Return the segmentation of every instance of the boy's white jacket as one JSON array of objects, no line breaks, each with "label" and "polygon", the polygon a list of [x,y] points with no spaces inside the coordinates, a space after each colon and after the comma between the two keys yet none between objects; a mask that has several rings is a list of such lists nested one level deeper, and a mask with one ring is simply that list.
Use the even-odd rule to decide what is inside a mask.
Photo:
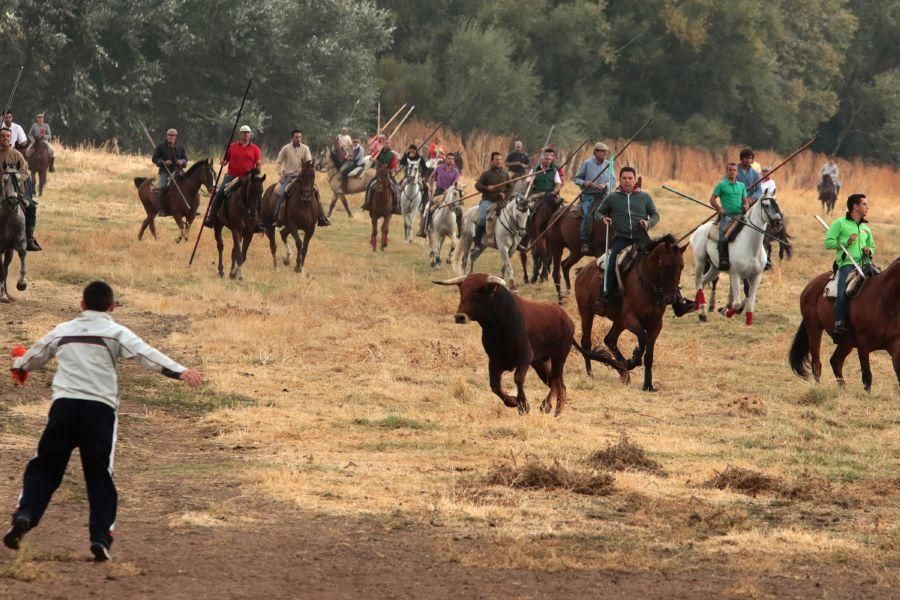
[{"label": "boy's white jacket", "polygon": [[116,362],[118,358],[138,358],[146,368],[170,377],[177,379],[186,368],[149,345],[127,328],[114,321],[109,313],[86,310],[76,319],[60,324],[13,363],[13,369],[32,371],[40,368],[55,356],[58,361],[58,367],[52,383],[53,390],[52,399],[67,398],[99,401],[118,409],[118,392]]}]

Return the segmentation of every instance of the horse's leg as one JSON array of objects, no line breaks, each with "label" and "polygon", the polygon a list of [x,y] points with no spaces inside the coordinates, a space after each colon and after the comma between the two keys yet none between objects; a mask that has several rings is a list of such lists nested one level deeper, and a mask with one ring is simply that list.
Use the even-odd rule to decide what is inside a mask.
[{"label": "horse's leg", "polygon": [[231,267],[229,273],[229,278],[234,279],[237,277],[240,254],[241,235],[237,227],[231,230],[233,244],[231,254]]},{"label": "horse's leg", "polygon": [[564,381],[564,366],[569,351],[568,349],[559,354],[551,357],[551,367],[549,379],[552,394],[556,396],[556,407],[554,415],[558,417],[563,410],[567,399],[567,390]]},{"label": "horse's leg", "polygon": [[811,360],[811,366],[813,377],[816,382],[820,381],[822,369],[821,355],[822,330],[817,321],[813,322],[806,322],[806,327],[809,349]]},{"label": "horse's leg", "polygon": [[528,276],[527,261],[528,263],[527,254],[521,247],[518,250],[519,257],[522,264],[523,278],[523,283],[527,284],[531,283]]},{"label": "horse's leg", "polygon": [[393,214],[389,213],[383,218],[381,229],[382,236],[381,239],[381,250],[384,251],[388,245],[388,239],[389,225],[392,215]]},{"label": "horse's leg", "polygon": [[846,358],[854,347],[850,344],[843,343],[838,345],[830,359],[830,363],[834,374],[839,386],[843,387],[845,383],[842,371],[844,362]]},{"label": "horse's leg", "polygon": [[5,303],[9,303],[11,300],[8,294],[7,283],[8,269],[12,259],[12,249],[7,249],[0,258],[0,302]]},{"label": "horse's leg", "polygon": [[[514,278],[514,272],[510,255],[510,253],[505,250],[500,250],[502,264],[501,273],[501,277],[508,282],[510,290],[516,291],[516,284]],[[514,248],[510,250],[514,251]]]},{"label": "horse's leg", "polygon": [[694,274],[695,284],[695,302],[698,307],[698,317],[700,321],[707,322],[707,303],[704,295],[703,288],[704,284],[706,260],[705,256],[695,256],[695,270]]},{"label": "horse's leg", "polygon": [[561,280],[560,273],[562,249],[560,248],[556,248],[551,245],[552,265],[552,276],[557,294],[559,304],[562,304],[564,298],[561,286]]},{"label": "horse's leg", "polygon": [[643,391],[654,392],[657,390],[653,387],[652,376],[652,371],[654,356],[655,344],[662,326],[661,319],[658,325],[654,324],[647,332],[648,338],[646,349],[644,355],[644,378]]},{"label": "horse's leg", "polygon": [[266,235],[269,241],[269,245],[272,258],[273,262],[273,268],[277,270],[277,251],[275,237],[275,232],[274,227],[266,228]]},{"label": "horse's leg", "polygon": [[614,319],[612,325],[604,338],[604,343],[609,349],[618,361],[623,364],[623,369],[620,373],[620,380],[623,384],[627,384],[630,380],[630,374],[626,364],[626,360],[618,347],[618,340],[623,330],[621,324],[621,319]]},{"label": "horse's leg", "polygon": [[860,364],[863,385],[866,392],[871,392],[872,383],[873,379],[870,364],[870,360],[869,356],[870,352],[868,343],[864,340],[857,337],[857,352]]},{"label": "horse's leg", "polygon": [[303,262],[305,255],[305,249],[306,243],[301,238],[299,232],[296,227],[292,227],[291,234],[295,243],[297,254],[295,269],[294,269],[296,273],[302,273]]},{"label": "horse's leg", "polygon": [[729,297],[727,307],[723,314],[728,318],[732,318],[736,311],[735,305],[740,295],[740,290],[741,278],[735,273],[729,273]]},{"label": "horse's leg", "polygon": [[716,294],[717,284],[719,280],[718,274],[715,279],[711,282],[710,293],[709,310],[715,310],[716,300]]},{"label": "horse's leg", "polygon": [[499,397],[507,407],[513,408],[518,406],[517,400],[508,395],[502,387],[502,369],[497,365],[489,361],[489,377],[490,387],[493,393]]},{"label": "horse's leg", "polygon": [[574,264],[576,264],[582,257],[580,250],[576,251],[571,251],[568,257],[561,263],[563,276],[566,286],[566,295],[570,295],[571,291],[570,270]]},{"label": "horse's leg", "polygon": [[762,277],[762,272],[758,272],[750,281],[749,290],[744,308],[745,312],[745,321],[747,326],[752,325],[753,313],[758,291]]},{"label": "horse's leg", "polygon": [[144,233],[150,223],[152,218],[148,215],[143,221],[140,228],[138,236],[138,240],[141,241]]},{"label": "horse's leg", "polygon": [[19,291],[25,291],[27,287],[26,270],[26,260],[27,252],[23,247],[17,250],[20,262],[20,275],[15,288]]},{"label": "horse's leg", "polygon": [[217,223],[214,229],[214,232],[217,246],[218,256],[218,274],[220,278],[224,277],[223,256],[224,242],[222,234],[222,226]]},{"label": "horse's leg", "polygon": [[375,216],[374,211],[370,211],[372,227],[370,242],[371,246],[374,253],[377,249],[377,237],[378,217]]},{"label": "horse's leg", "polygon": [[176,244],[180,243],[183,240],[187,240],[185,229],[185,225],[181,214],[177,212],[173,211],[173,218],[179,230],[179,234],[175,241]]},{"label": "horse's leg", "polygon": [[[581,335],[580,344],[583,349],[588,352],[592,349],[592,328],[594,317],[595,316],[591,305],[586,306],[578,305],[581,324]],[[585,355],[584,357],[586,372],[589,377],[593,377],[591,359]]]},{"label": "horse's leg", "polygon": [[254,237],[252,230],[250,233],[242,233],[242,244],[240,252],[237,274],[238,280],[243,281],[242,268],[243,265],[246,261],[248,255],[248,251]]}]

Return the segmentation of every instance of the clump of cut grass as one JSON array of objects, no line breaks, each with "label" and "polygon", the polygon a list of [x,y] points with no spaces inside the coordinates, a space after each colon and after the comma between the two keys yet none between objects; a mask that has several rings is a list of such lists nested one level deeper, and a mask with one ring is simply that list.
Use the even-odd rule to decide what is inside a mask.
[{"label": "clump of cut grass", "polygon": [[763,492],[779,492],[784,489],[784,484],[780,479],[761,472],[728,465],[724,471],[718,473],[710,480],[704,483],[702,487],[736,491],[754,497]]},{"label": "clump of cut grass", "polygon": [[608,444],[605,449],[593,452],[587,459],[591,465],[610,470],[619,471],[638,470],[662,477],[668,476],[666,472],[659,462],[649,457],[644,449],[628,437],[624,432],[615,444]]},{"label": "clump of cut grass", "polygon": [[797,399],[798,404],[805,406],[818,406],[831,399],[835,396],[835,392],[826,388],[816,387],[811,387]]},{"label": "clump of cut grass", "polygon": [[535,458],[530,458],[520,466],[515,459],[506,461],[491,469],[484,480],[487,485],[501,485],[517,489],[534,490],[565,490],[584,495],[603,496],[611,494],[614,489],[614,478],[612,474],[591,469],[583,470],[567,466],[556,460],[548,465]]},{"label": "clump of cut grass", "polygon": [[381,419],[373,420],[362,418],[353,419],[352,424],[385,429],[399,429],[428,430],[437,428],[433,423],[425,423],[397,415],[391,415]]}]

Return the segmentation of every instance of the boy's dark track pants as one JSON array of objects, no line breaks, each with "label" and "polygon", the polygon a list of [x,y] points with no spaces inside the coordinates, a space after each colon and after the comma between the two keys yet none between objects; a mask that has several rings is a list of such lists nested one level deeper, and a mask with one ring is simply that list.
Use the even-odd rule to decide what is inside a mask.
[{"label": "boy's dark track pants", "polygon": [[116,438],[117,420],[115,409],[99,401],[59,398],[52,403],[47,424],[39,442],[37,454],[25,468],[23,489],[13,518],[20,514],[29,517],[32,528],[38,525],[54,492],[61,483],[72,451],[79,447],[90,507],[89,526],[91,541],[111,545],[117,506],[117,493],[112,479],[113,459]]}]

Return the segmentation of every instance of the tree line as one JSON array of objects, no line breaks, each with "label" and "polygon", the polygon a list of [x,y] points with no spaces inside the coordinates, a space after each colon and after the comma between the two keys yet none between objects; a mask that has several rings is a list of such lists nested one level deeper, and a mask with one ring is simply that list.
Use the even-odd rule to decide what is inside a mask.
[{"label": "tree line", "polygon": [[895,162],[900,156],[900,2],[877,0],[745,0],[739,3],[704,0],[446,0],[440,3],[417,0],[264,0],[225,4],[214,0],[161,0],[150,5],[132,0],[0,0],[0,33],[7,42],[3,68],[8,88],[19,64],[26,68],[13,105],[21,122],[43,109],[56,134],[71,142],[116,139],[128,149],[142,149],[141,120],[156,134],[173,125],[194,148],[212,148],[225,141],[247,78],[254,80],[243,120],[258,130],[261,141],[276,145],[297,125],[309,140],[325,139],[345,124],[360,132],[374,130],[376,102],[389,114],[404,102],[416,104],[414,117],[438,121],[463,101],[448,125],[466,135],[476,130],[521,137],[533,147],[554,124],[556,141],[567,145],[586,136],[627,137],[648,115],[655,118],[645,137],[710,148],[736,143],[786,151],[818,133],[815,150]]}]

